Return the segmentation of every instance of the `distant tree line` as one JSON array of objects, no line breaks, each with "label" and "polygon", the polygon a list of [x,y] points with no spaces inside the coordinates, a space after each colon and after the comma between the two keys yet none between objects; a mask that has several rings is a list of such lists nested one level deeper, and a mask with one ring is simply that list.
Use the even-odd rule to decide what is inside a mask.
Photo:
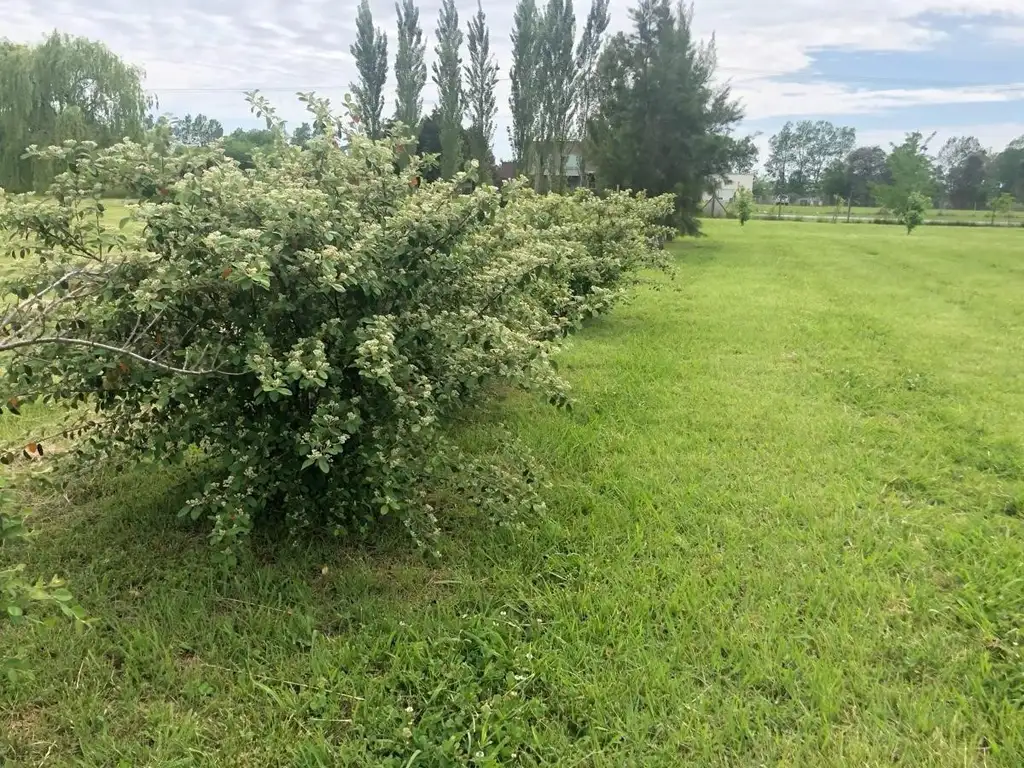
[{"label": "distant tree line", "polygon": [[986,149],[974,136],[950,137],[933,156],[929,149],[930,138],[918,133],[910,133],[901,144],[891,146],[889,152],[879,146],[857,146],[854,128],[836,126],[828,121],[787,122],[770,140],[765,172],[757,180],[755,195],[762,200],[786,198],[793,202],[806,197],[829,203],[840,201],[857,206],[879,205],[891,209],[896,204],[893,189],[922,196],[933,207],[956,209],[981,209],[1024,200],[1024,135],[1012,141],[1001,151]]}]

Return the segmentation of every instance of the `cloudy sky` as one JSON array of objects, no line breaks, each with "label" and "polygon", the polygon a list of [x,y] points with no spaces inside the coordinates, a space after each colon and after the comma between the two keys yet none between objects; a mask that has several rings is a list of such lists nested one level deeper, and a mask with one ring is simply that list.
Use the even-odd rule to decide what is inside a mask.
[{"label": "cloudy sky", "polygon": [[[762,132],[761,145],[787,119],[822,118],[857,128],[860,143],[886,143],[911,130],[937,131],[939,141],[950,135],[974,134],[986,145],[999,148],[1024,131],[1024,0],[697,0],[695,25],[700,35],[717,35],[721,78],[728,80],[746,107],[745,132]],[[258,87],[274,100],[292,126],[303,118],[292,94],[309,89],[338,100],[355,75],[349,48],[354,38],[356,0],[177,0],[169,3],[139,0],[132,4],[111,0],[0,0],[1,35],[20,41],[38,41],[53,28],[102,40],[120,55],[146,69],[146,86],[159,100],[160,110],[177,114],[201,112],[220,119],[227,129],[255,124],[240,93]],[[483,0],[501,75],[496,155],[507,156],[509,40],[514,0]],[[375,22],[389,31],[389,55],[394,56],[394,3],[372,0]],[[428,65],[432,58],[433,36],[440,0],[421,0],[421,21],[428,35]],[[629,0],[611,0],[612,30],[627,27]],[[475,0],[456,0],[463,22],[475,9]],[[578,21],[584,20],[590,0],[575,0]],[[436,96],[429,82],[424,97],[428,110]]]}]

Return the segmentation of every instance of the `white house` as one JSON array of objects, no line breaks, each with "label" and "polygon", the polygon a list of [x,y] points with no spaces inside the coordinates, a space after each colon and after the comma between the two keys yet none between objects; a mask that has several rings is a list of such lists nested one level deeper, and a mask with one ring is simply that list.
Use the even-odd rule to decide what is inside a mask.
[{"label": "white house", "polygon": [[717,186],[714,193],[705,193],[702,199],[703,210],[713,216],[720,217],[726,215],[726,209],[740,187],[752,191],[754,180],[754,175],[749,173],[740,173],[736,174],[728,174],[725,178],[724,182]]},{"label": "white house", "polygon": [[[587,168],[586,179],[581,178],[580,165],[580,157],[581,153],[579,142],[573,141],[567,141],[564,147],[565,179],[567,188],[574,189],[583,186],[591,188],[595,186],[595,168],[593,160],[587,160]],[[551,183],[548,178],[550,168],[545,168],[545,172],[541,175],[544,180],[542,187],[549,187]],[[536,177],[536,163],[534,163],[531,178]],[[549,156],[548,162],[553,164],[554,158]]]}]

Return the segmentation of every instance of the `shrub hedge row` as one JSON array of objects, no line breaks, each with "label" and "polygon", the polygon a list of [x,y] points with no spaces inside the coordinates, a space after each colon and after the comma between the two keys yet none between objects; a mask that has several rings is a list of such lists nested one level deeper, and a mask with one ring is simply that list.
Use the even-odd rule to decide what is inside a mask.
[{"label": "shrub hedge row", "polygon": [[[475,467],[444,435],[454,416],[494,395],[496,383],[540,391],[558,405],[569,403],[568,390],[550,361],[559,339],[589,316],[608,310],[641,268],[665,265],[662,251],[673,201],[626,194],[541,196],[520,183],[474,186],[472,170],[448,182],[421,183],[426,158],[409,157],[401,137],[374,142],[340,125],[321,102],[310,103],[321,135],[302,149],[288,145],[279,125],[277,144],[245,172],[217,146],[169,154],[129,141],[104,150],[83,142],[33,152],[65,165],[46,199],[2,195],[0,225],[10,230],[12,253],[24,266],[0,293],[17,297],[5,307],[0,343],[10,396],[60,403],[81,431],[73,459],[79,468],[110,461],[179,460],[198,445],[209,468],[209,481],[183,512],[210,520],[215,549],[230,559],[236,541],[264,519],[338,534],[365,530],[382,516],[399,516],[424,547],[439,530],[430,490],[454,482],[489,513],[503,520],[538,503],[528,471]],[[130,189],[138,202],[118,228],[104,217],[103,189]]]}]

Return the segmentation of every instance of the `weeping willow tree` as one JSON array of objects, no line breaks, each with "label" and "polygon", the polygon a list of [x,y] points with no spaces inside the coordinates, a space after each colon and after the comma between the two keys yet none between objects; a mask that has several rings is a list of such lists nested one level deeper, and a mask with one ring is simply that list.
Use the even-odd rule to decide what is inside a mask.
[{"label": "weeping willow tree", "polygon": [[17,191],[45,188],[58,170],[50,162],[23,158],[25,148],[33,144],[45,146],[71,139],[96,141],[100,146],[110,145],[125,137],[139,138],[150,103],[142,88],[142,70],[126,63],[101,43],[54,32],[45,42],[32,46],[0,41],[0,187]]}]

